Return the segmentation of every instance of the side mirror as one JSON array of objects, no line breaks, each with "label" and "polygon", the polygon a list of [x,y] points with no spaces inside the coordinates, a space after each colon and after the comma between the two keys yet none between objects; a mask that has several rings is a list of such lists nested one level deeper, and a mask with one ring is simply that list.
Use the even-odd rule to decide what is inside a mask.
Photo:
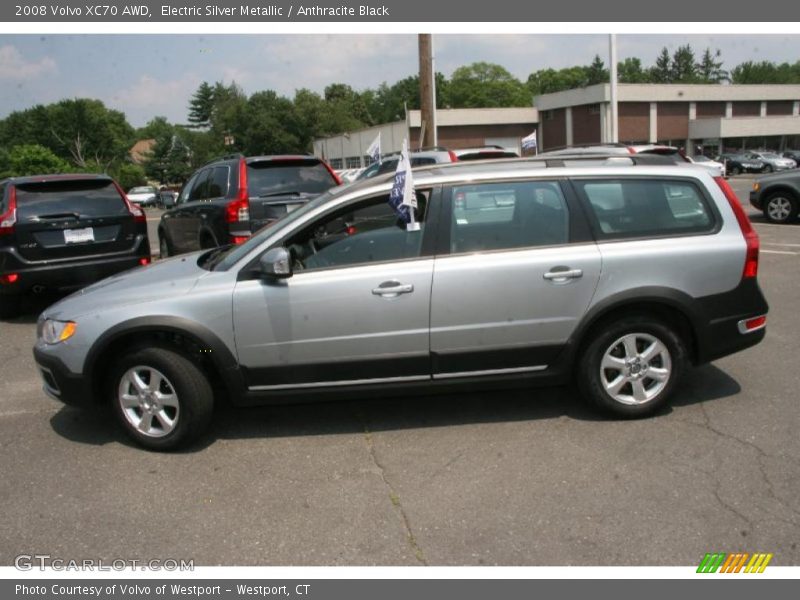
[{"label": "side mirror", "polygon": [[285,247],[277,247],[269,250],[263,254],[259,260],[259,263],[262,274],[267,277],[279,279],[287,278],[293,275],[291,254]]}]

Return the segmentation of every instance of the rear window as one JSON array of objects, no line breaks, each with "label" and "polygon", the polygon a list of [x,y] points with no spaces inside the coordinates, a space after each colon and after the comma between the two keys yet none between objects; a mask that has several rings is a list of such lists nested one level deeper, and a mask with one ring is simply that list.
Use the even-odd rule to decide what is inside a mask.
[{"label": "rear window", "polygon": [[480,151],[461,154],[458,155],[458,160],[463,161],[484,160],[489,159],[510,158],[514,158],[518,157],[517,153],[500,151]]},{"label": "rear window", "polygon": [[127,206],[111,181],[105,180],[65,180],[59,181],[16,184],[17,217],[21,220],[29,220],[41,217],[77,214],[81,217],[95,217],[129,215]]},{"label": "rear window", "polygon": [[715,226],[713,214],[699,189],[693,182],[674,180],[617,180],[585,181],[575,182],[588,201],[594,215],[597,232],[600,237],[611,238],[637,237],[651,235],[667,235],[710,232]]},{"label": "rear window", "polygon": [[248,163],[248,176],[247,183],[250,196],[259,197],[273,195],[297,193],[302,194],[319,194],[336,185],[336,181],[326,167],[320,161],[302,160],[294,161],[268,161]]}]

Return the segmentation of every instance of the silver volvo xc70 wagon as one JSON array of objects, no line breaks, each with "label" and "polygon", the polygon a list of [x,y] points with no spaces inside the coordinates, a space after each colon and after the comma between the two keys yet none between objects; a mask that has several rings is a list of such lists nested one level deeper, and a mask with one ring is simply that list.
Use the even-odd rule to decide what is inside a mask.
[{"label": "silver volvo xc70 wagon", "polygon": [[485,384],[577,381],[582,396],[621,418],[647,416],[667,402],[687,368],[752,346],[764,338],[767,305],[757,283],[758,238],[728,183],[697,167],[658,164],[654,157],[560,157],[556,159],[518,160],[435,167],[414,171],[420,229],[408,232],[388,203],[391,175],[332,190],[285,216],[241,245],[172,258],[104,280],[53,305],[40,316],[34,354],[48,394],[69,404],[110,403],[125,430],[142,446],[163,451],[187,443],[211,424],[213,403],[226,399],[238,405],[439,390],[474,389]]}]

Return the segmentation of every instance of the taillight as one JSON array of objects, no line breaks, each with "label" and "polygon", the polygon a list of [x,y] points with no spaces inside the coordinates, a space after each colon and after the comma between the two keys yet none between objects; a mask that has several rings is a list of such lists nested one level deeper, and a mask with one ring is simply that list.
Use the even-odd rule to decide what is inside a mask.
[{"label": "taillight", "polygon": [[629,153],[630,154],[635,154],[636,152],[635,148],[631,147],[632,146],[627,146],[627,150]]},{"label": "taillight", "polygon": [[249,239],[250,239],[249,236],[230,236],[230,240],[232,244],[237,245],[241,244],[245,242]]},{"label": "taillight", "polygon": [[151,258],[149,257],[143,257],[139,259],[139,265],[144,266],[145,266],[151,263]]},{"label": "taillight", "polygon": [[458,157],[452,150],[448,151],[448,152],[450,159],[451,162],[458,162]]},{"label": "taillight", "polygon": [[15,273],[0,275],[0,284],[7,285],[16,283],[19,279],[19,274]]},{"label": "taillight", "polygon": [[16,188],[12,185],[9,192],[9,204],[8,209],[4,213],[0,215],[0,235],[9,235],[14,233],[14,228],[17,220],[16,215],[16,209],[17,205],[16,200]]},{"label": "taillight", "polygon": [[723,192],[731,207],[735,215],[746,242],[746,257],[742,278],[754,278],[757,276],[759,255],[759,238],[735,193],[726,180],[719,176],[714,179]]},{"label": "taillight", "polygon": [[131,202],[130,201],[125,193],[119,185],[115,182],[112,182],[125,203],[129,212],[134,218],[135,223],[146,223],[146,215],[141,207]]},{"label": "taillight", "polygon": [[740,333],[744,334],[763,329],[766,325],[767,315],[761,315],[753,318],[742,320],[738,322],[738,329]]},{"label": "taillight", "polygon": [[226,222],[231,223],[245,221],[249,221],[250,217],[249,212],[249,199],[247,175],[247,165],[245,159],[241,158],[239,164],[239,181],[236,199],[228,203],[226,207]]}]

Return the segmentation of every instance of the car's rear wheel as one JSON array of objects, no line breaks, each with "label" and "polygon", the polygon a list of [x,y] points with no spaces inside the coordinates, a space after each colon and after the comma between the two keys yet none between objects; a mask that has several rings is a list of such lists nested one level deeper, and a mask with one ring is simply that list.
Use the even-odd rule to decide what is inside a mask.
[{"label": "car's rear wheel", "polygon": [[585,398],[605,411],[626,418],[644,417],[652,414],[667,403],[685,367],[686,359],[685,343],[672,327],[658,320],[645,316],[632,316],[608,323],[592,337],[581,356],[579,363],[579,388]]},{"label": "car's rear wheel", "polygon": [[737,176],[741,174],[741,169],[738,167],[732,167],[730,171],[730,174],[733,176]]},{"label": "car's rear wheel", "polygon": [[164,234],[159,235],[159,250],[160,258],[165,258],[169,257],[172,253],[171,251],[169,242]]},{"label": "car's rear wheel", "polygon": [[768,164],[763,168],[764,173],[765,172],[768,173],[772,173],[774,170],[773,166]]},{"label": "car's rear wheel", "polygon": [[798,211],[798,204],[796,199],[783,192],[778,192],[768,197],[764,205],[764,215],[771,223],[786,223],[792,221],[797,217]]},{"label": "car's rear wheel", "polygon": [[109,380],[108,388],[115,414],[128,435],[143,447],[153,450],[171,450],[188,443],[205,431],[210,422],[213,409],[213,391],[207,378],[193,362],[179,353],[163,348],[146,348],[134,351],[122,357],[113,368]]}]

